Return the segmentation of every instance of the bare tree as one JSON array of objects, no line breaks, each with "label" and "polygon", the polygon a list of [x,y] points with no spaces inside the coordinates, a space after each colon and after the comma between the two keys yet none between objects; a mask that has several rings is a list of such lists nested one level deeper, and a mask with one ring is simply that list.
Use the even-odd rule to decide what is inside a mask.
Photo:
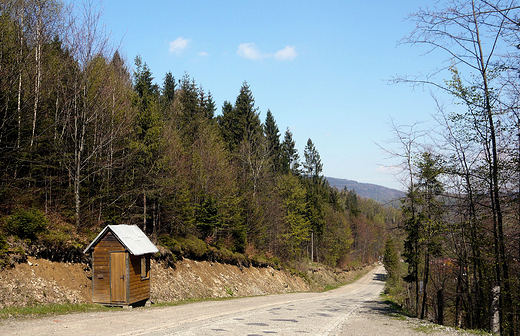
[{"label": "bare tree", "polygon": [[[495,264],[495,285],[501,287],[504,298],[501,302],[501,323],[507,315],[508,326],[513,324],[511,287],[509,267],[506,257],[506,238],[504,234],[504,216],[501,171],[504,161],[500,149],[500,134],[497,125],[504,108],[501,94],[501,86],[497,79],[504,63],[501,57],[510,46],[505,39],[510,32],[508,28],[519,8],[514,1],[500,1],[454,0],[439,9],[422,9],[408,17],[417,25],[410,35],[403,39],[402,43],[427,45],[430,51],[437,50],[445,51],[451,62],[449,67],[452,72],[453,80],[446,83],[435,79],[440,72],[434,72],[431,77],[419,78],[400,77],[395,79],[396,82],[404,82],[416,84],[429,84],[447,91],[466,106],[469,114],[475,114],[480,123],[474,125],[481,138],[481,143],[487,168],[488,197],[493,225]],[[471,81],[465,82],[459,72],[466,72],[472,75]]]},{"label": "bare tree", "polygon": [[[73,79],[73,90],[65,104],[67,111],[63,117],[65,142],[70,144],[69,150],[71,155],[66,155],[66,163],[73,182],[76,226],[80,228],[81,212],[81,187],[82,183],[112,166],[114,162],[110,157],[114,142],[121,137],[124,127],[131,115],[129,106],[125,114],[118,113],[120,106],[129,100],[129,95],[125,96],[123,100],[116,98],[117,95],[125,95],[124,90],[119,89],[118,85],[129,85],[128,81],[118,76],[116,67],[110,67],[109,60],[112,53],[108,38],[103,28],[99,26],[101,13],[91,3],[83,5],[82,16],[74,18],[66,42],[78,65],[76,69],[72,68],[70,75]],[[109,152],[108,156],[101,160],[102,152]]]}]

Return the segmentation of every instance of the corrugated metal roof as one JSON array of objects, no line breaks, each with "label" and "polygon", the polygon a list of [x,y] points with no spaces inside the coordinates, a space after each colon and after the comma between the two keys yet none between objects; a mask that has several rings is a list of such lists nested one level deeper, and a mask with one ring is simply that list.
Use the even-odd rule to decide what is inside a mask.
[{"label": "corrugated metal roof", "polygon": [[89,252],[92,247],[95,246],[108,230],[110,230],[127,250],[134,255],[141,255],[158,252],[157,248],[149,239],[138,226],[121,224],[122,225],[109,225],[102,230],[102,231],[91,243],[84,251],[84,253]]}]

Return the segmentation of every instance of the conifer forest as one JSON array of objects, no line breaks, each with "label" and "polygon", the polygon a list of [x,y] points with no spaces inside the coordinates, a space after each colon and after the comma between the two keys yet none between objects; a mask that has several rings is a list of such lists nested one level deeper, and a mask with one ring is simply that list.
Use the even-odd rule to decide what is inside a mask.
[{"label": "conifer forest", "polygon": [[202,258],[209,254],[218,259],[240,259],[244,255],[275,263],[306,258],[335,266],[339,263],[361,265],[378,259],[384,245],[380,238],[385,228],[398,217],[398,212],[369,200],[358,199],[354,191],[333,189],[325,180],[319,152],[309,138],[303,154],[298,153],[290,130],[279,131],[273,112],[266,111],[266,118],[262,121],[251,89],[245,80],[235,96],[218,108],[211,94],[186,73],[174,76],[171,72],[159,75],[159,86],[145,60],[138,56],[131,62],[124,60],[101,28],[99,13],[87,6],[76,13],[60,1],[1,1],[0,88],[0,172],[0,211],[3,216],[3,241],[13,236],[30,243],[43,245],[35,249],[42,256],[73,248],[79,251],[107,224],[136,224],[156,241],[178,255]]},{"label": "conifer forest", "polygon": [[406,194],[396,207],[358,197],[353,190],[332,188],[325,179],[319,150],[310,138],[300,154],[290,130],[279,130],[275,116],[283,111],[265,111],[265,121],[256,105],[253,90],[245,80],[235,96],[217,107],[211,93],[186,72],[154,74],[141,55],[127,61],[102,28],[100,14],[87,5],[78,11],[57,0],[0,0],[0,265],[8,267],[28,254],[55,260],[76,261],[82,259],[82,249],[108,224],[136,224],[161,248],[158,257],[173,263],[180,257],[246,264],[295,265],[308,260],[346,269],[383,260],[388,273],[387,294],[412,315],[446,325],[520,335],[520,161],[519,8],[514,2],[453,0],[443,8],[421,9],[408,17],[417,27],[400,42],[444,52],[449,64],[439,64],[450,77],[398,77],[391,81],[436,88],[455,102],[454,109],[439,102],[435,130],[424,130],[421,123],[393,124],[394,145],[387,151],[400,161]]}]

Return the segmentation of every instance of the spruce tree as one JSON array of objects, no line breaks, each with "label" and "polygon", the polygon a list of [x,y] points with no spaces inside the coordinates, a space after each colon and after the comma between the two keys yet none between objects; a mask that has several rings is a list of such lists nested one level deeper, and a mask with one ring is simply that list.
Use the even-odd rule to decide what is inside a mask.
[{"label": "spruce tree", "polygon": [[300,166],[298,150],[295,147],[295,142],[293,139],[292,134],[288,127],[284,135],[284,140],[281,146],[281,169],[283,173],[289,173],[291,172],[296,175],[300,175]]},{"label": "spruce tree", "polygon": [[237,97],[234,108],[237,121],[236,127],[239,127],[237,134],[239,137],[236,139],[239,143],[246,140],[249,144],[257,141],[258,137],[261,133],[261,124],[259,116],[258,108],[255,107],[255,100],[248,84],[244,82]]},{"label": "spruce tree", "polygon": [[175,97],[175,93],[176,87],[175,79],[171,72],[167,72],[165,76],[163,84],[162,95],[163,95],[163,99],[169,104],[173,103]]},{"label": "spruce tree", "polygon": [[400,278],[400,269],[398,252],[392,237],[388,237],[385,244],[385,248],[383,256],[383,263],[387,272],[388,279],[387,282],[387,286],[386,290],[387,292],[393,287],[397,286]]},{"label": "spruce tree", "polygon": [[270,110],[268,110],[266,120],[264,126],[264,132],[267,140],[268,152],[270,157],[272,161],[272,168],[275,173],[281,170],[281,147],[279,138],[280,136],[278,127],[272,114]]},{"label": "spruce tree", "polygon": [[321,179],[320,173],[322,173],[323,167],[319,153],[315,147],[311,139],[309,137],[307,144],[305,148],[304,153],[305,160],[303,164],[305,171],[306,176],[314,181],[317,181]]}]

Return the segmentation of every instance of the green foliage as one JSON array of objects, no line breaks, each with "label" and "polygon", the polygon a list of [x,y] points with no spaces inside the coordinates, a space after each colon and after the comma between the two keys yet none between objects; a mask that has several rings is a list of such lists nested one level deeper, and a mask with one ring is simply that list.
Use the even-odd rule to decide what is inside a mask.
[{"label": "green foliage", "polygon": [[179,238],[180,243],[183,251],[183,253],[186,257],[199,260],[204,259],[207,255],[209,251],[207,244],[202,240],[192,235],[189,235],[185,238]]},{"label": "green foliage", "polygon": [[308,241],[310,238],[311,224],[307,216],[307,209],[306,193],[305,189],[298,178],[291,173],[280,178],[278,182],[278,187],[284,203],[284,207],[285,211],[284,218],[288,226],[288,230],[283,235],[284,240],[287,242],[293,252],[295,257],[299,255],[302,247],[302,243]]},{"label": "green foliage", "polygon": [[234,296],[234,291],[231,287],[225,286],[225,290],[228,295],[232,297]]},{"label": "green foliage", "polygon": [[54,261],[69,262],[77,262],[82,261],[84,257],[83,250],[94,237],[91,240],[77,233],[75,227],[71,224],[55,219],[48,222],[47,230],[41,233],[38,240],[38,251],[36,256],[39,257]]},{"label": "green foliage", "polygon": [[223,110],[222,116],[219,117],[218,122],[223,138],[231,152],[236,152],[242,142],[253,143],[262,131],[260,122],[258,109],[254,107],[255,101],[253,95],[247,82],[244,82],[236,99],[234,107],[228,101],[224,102]]},{"label": "green foliage", "polygon": [[175,79],[171,72],[167,72],[165,76],[164,81],[162,92],[163,96],[165,100],[168,104],[172,104],[174,102],[176,86]]},{"label": "green foliage", "polygon": [[[318,151],[309,139],[306,149],[306,177],[301,176],[300,159],[292,133],[287,129],[282,143],[273,113],[269,109],[263,125],[250,86],[245,81],[236,96],[225,102],[219,116],[210,91],[205,91],[187,73],[178,80],[168,71],[159,89],[149,66],[139,55],[135,58],[133,72],[118,51],[109,55],[97,46],[105,45],[94,39],[73,39],[78,47],[70,49],[68,31],[54,32],[44,29],[41,38],[41,67],[34,62],[36,50],[28,25],[34,18],[20,21],[19,13],[23,13],[24,2],[15,2],[0,15],[0,47],[2,75],[0,79],[0,103],[4,117],[0,127],[0,196],[4,216],[14,209],[32,206],[46,211],[53,220],[46,223],[37,210],[15,213],[4,226],[6,232],[20,237],[20,244],[28,244],[27,252],[55,260],[78,260],[81,249],[94,238],[88,235],[107,224],[139,224],[147,234],[153,234],[166,249],[160,257],[171,261],[181,257],[206,258],[241,265],[257,264],[279,266],[293,258],[304,259],[309,257],[306,252],[312,250],[320,261],[332,265],[349,263],[346,257],[354,249],[352,223],[342,195],[321,180],[322,166]],[[60,27],[68,20],[67,13],[55,19],[48,27]],[[378,247],[373,244],[362,255],[375,255]],[[386,225],[378,216],[377,225]],[[36,82],[40,70],[42,83]]]},{"label": "green foliage", "polygon": [[361,212],[359,208],[357,195],[355,190],[349,190],[345,188],[343,192],[345,194],[346,198],[345,202],[345,206],[354,217],[358,216]]},{"label": "green foliage", "polygon": [[177,257],[182,255],[183,253],[181,243],[176,240],[168,235],[162,234],[164,235],[159,236],[158,240],[161,245],[167,248]]},{"label": "green foliage", "polygon": [[287,129],[284,135],[284,139],[281,145],[281,156],[280,161],[281,169],[282,173],[286,174],[291,172],[296,175],[300,175],[300,164],[299,160],[300,160],[299,156],[298,151],[295,146],[295,141],[293,140],[293,136],[289,129]]},{"label": "green foliage", "polygon": [[320,155],[311,139],[309,137],[304,151],[304,155],[305,161],[303,162],[304,172],[307,177],[313,180],[317,181],[322,178],[321,174],[323,170],[323,165],[321,161]]},{"label": "green foliage", "polygon": [[351,249],[353,241],[351,229],[349,224],[344,214],[340,211],[335,210],[334,207],[327,207],[325,217],[325,225],[321,240],[323,247],[321,253],[325,252],[324,258],[324,262],[331,267],[336,267],[341,258],[348,254]]},{"label": "green foliage", "polygon": [[135,90],[140,98],[144,100],[143,104],[144,104],[143,108],[146,109],[147,107],[147,100],[151,97],[157,97],[159,90],[157,85],[153,84],[153,79],[151,71],[147,64],[143,62],[141,56],[137,55],[134,60],[135,62],[136,69],[133,76],[134,78],[134,86]]},{"label": "green foliage", "polygon": [[383,263],[387,272],[387,284],[384,292],[388,293],[391,291],[395,291],[396,287],[400,286],[401,276],[401,269],[398,252],[392,237],[388,237],[385,244],[385,248],[383,256]]},{"label": "green foliage", "polygon": [[209,195],[197,208],[195,212],[195,216],[196,224],[199,229],[202,233],[204,238],[210,236],[214,234],[216,229],[219,224],[218,206],[215,200]]},{"label": "green foliage", "polygon": [[47,229],[48,221],[43,212],[35,208],[25,210],[23,209],[17,211],[7,219],[6,224],[6,228],[7,232],[16,236],[22,239],[26,239],[35,240],[39,234]]},{"label": "green foliage", "polygon": [[279,172],[282,171],[281,162],[281,145],[279,140],[280,136],[279,130],[274,118],[270,110],[268,110],[264,126],[264,130],[265,136],[267,140],[267,151],[271,159],[272,170],[275,172]]},{"label": "green foliage", "polygon": [[102,311],[112,310],[117,308],[103,306],[96,304],[80,304],[68,303],[66,304],[60,304],[38,305],[23,307],[12,307],[0,309],[0,319],[5,319],[26,317],[45,316],[62,315],[76,313],[80,313]]},{"label": "green foliage", "polygon": [[0,269],[8,265],[9,263],[9,246],[5,237],[1,231],[0,234]]}]

